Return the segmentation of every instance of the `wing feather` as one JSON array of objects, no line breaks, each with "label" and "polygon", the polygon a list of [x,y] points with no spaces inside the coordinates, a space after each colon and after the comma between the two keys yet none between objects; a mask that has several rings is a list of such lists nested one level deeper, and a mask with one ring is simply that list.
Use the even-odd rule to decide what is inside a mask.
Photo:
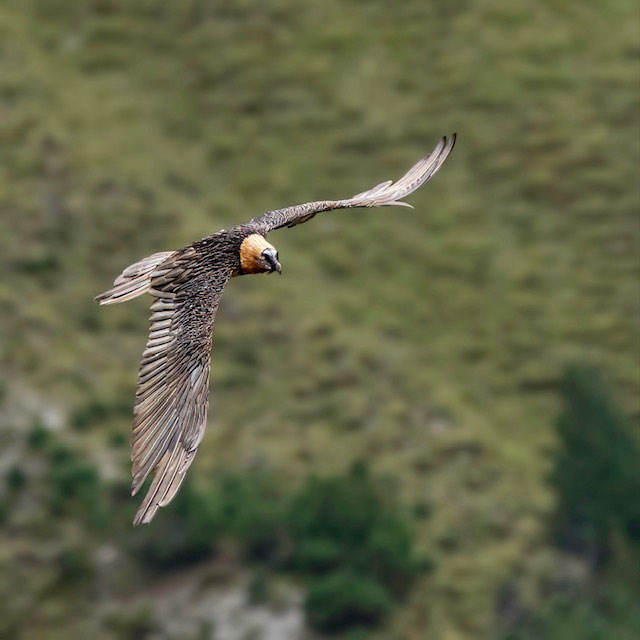
[{"label": "wing feather", "polygon": [[284,227],[291,227],[309,220],[320,212],[346,208],[353,208],[387,206],[399,206],[412,207],[402,200],[431,179],[442,165],[455,145],[456,137],[455,132],[449,140],[443,136],[430,154],[426,155],[417,162],[396,182],[389,180],[380,183],[370,189],[357,194],[348,199],[311,202],[268,212],[250,221],[250,223],[258,228],[264,233]]},{"label": "wing feather", "polygon": [[126,301],[141,295],[147,291],[150,285],[150,275],[160,264],[175,252],[160,252],[144,258],[128,267],[115,279],[113,288],[97,296],[96,299],[101,304],[113,304]]},{"label": "wing feather", "polygon": [[176,494],[196,453],[205,431],[208,403],[211,343],[216,311],[224,288],[232,271],[223,266],[205,273],[199,254],[191,248],[176,253],[152,274],[149,291],[155,298],[151,308],[149,337],[140,365],[136,395],[131,443],[132,477],[132,496],[137,493],[152,472],[154,477],[134,519],[134,525],[148,523],[160,507],[167,505]]}]

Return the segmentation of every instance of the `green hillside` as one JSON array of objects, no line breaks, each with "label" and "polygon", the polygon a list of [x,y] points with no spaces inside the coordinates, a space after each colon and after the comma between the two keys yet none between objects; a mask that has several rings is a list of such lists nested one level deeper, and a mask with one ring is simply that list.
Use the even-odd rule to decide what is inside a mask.
[{"label": "green hillside", "polygon": [[[583,561],[564,557],[549,541],[548,520],[557,499],[548,480],[558,442],[554,426],[561,404],[555,389],[568,363],[581,362],[599,369],[623,414],[639,416],[638,147],[638,11],[630,1],[602,2],[341,2],[331,0],[302,7],[291,0],[216,2],[4,0],[0,3],[0,280],[1,441],[0,471],[7,479],[0,500],[0,617],[10,638],[145,637],[107,614],[160,591],[169,602],[175,593],[167,574],[138,562],[140,539],[173,535],[171,506],[145,531],[127,529],[137,500],[126,497],[130,413],[139,358],[146,339],[149,299],[101,309],[92,300],[125,266],[150,253],[174,248],[269,209],[310,200],[348,196],[387,178],[397,177],[444,134],[458,132],[458,146],[434,181],[409,199],[416,208],[326,213],[308,224],[270,235],[280,254],[284,276],[232,280],[221,305],[215,331],[209,430],[190,474],[190,492],[212,493],[221,474],[267,473],[277,496],[301,490],[309,476],[342,477],[356,464],[365,465],[396,511],[409,517],[417,554],[432,559],[375,632],[375,638],[496,638],[510,623],[500,596],[510,589],[523,612],[540,607],[548,581],[588,573]],[[258,561],[234,559],[237,572],[252,571]],[[106,547],[118,559],[103,566],[97,559]],[[210,560],[206,555],[189,569],[196,575]],[[218,533],[233,542],[235,530],[222,527]]]}]

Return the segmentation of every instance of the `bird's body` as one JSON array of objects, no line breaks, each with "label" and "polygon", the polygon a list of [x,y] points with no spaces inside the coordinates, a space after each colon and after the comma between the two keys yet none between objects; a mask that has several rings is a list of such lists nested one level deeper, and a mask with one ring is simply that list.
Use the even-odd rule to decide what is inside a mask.
[{"label": "bird's body", "polygon": [[128,267],[114,282],[114,287],[95,298],[102,304],[118,303],[148,292],[155,298],[151,306],[150,332],[138,375],[131,442],[132,494],[137,493],[150,473],[154,472],[153,480],[134,520],[134,524],[148,523],[160,507],[168,504],[176,494],[195,455],[206,429],[211,345],[216,312],[225,286],[232,277],[258,273],[281,272],[277,250],[265,239],[269,231],[306,222],[320,212],[336,209],[394,205],[411,206],[401,200],[430,179],[441,166],[455,144],[455,133],[449,142],[444,137],[432,152],[420,160],[396,183],[386,181],[349,199],[313,202],[268,212],[244,224],[223,230],[201,239],[180,250],[154,254]]}]

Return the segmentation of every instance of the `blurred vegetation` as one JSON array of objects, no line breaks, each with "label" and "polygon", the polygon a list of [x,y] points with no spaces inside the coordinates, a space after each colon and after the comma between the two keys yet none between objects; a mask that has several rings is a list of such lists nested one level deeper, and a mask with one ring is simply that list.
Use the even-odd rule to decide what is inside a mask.
[{"label": "blurred vegetation", "polygon": [[[241,474],[221,473],[202,490],[188,480],[162,526],[137,530],[123,529],[116,520],[123,501],[117,482],[111,485],[99,478],[96,468],[79,461],[79,452],[61,442],[37,425],[29,436],[33,452],[28,458],[29,474],[14,466],[7,475],[7,505],[10,511],[8,531],[40,531],[54,521],[59,528],[54,532],[60,536],[71,521],[77,525],[82,542],[74,541],[68,546],[52,547],[50,560],[57,569],[52,584],[78,595],[78,591],[99,589],[99,578],[89,552],[92,546],[108,540],[119,544],[129,569],[157,576],[186,568],[225,551],[261,568],[249,588],[252,601],[267,601],[267,571],[311,578],[305,605],[311,625],[325,632],[375,626],[381,622],[428,564],[414,556],[414,540],[407,520],[377,486],[361,463],[345,476],[311,479],[298,488],[279,490],[275,478],[258,471]],[[124,638],[158,626],[151,611],[143,607],[143,616],[138,609],[107,616],[104,624]],[[26,521],[14,513],[13,507],[26,497],[42,499]],[[17,629],[7,625],[5,632],[19,636]]]},{"label": "blurred vegetation", "polygon": [[513,631],[505,637],[511,640],[546,638],[568,640],[606,640],[610,638],[631,639],[637,636],[640,625],[640,579],[637,574],[640,563],[640,468],[640,438],[616,406],[594,370],[574,365],[568,368],[559,387],[565,406],[556,423],[560,444],[555,456],[551,481],[559,497],[550,530],[555,543],[562,552],[581,558],[588,569],[587,575],[579,582],[560,575],[546,585],[546,598],[540,610],[524,613]]},{"label": "blurred vegetation", "polygon": [[[320,630],[333,632],[363,626],[375,626],[385,617],[411,585],[413,579],[429,567],[428,561],[414,556],[414,541],[408,522],[377,486],[361,464],[345,475],[326,478],[313,478],[294,491],[278,491],[275,479],[263,473],[256,472],[239,475],[224,474],[205,490],[199,490],[190,482],[180,494],[168,525],[161,529],[148,528],[140,533],[134,547],[136,553],[153,571],[173,569],[220,551],[215,545],[221,541],[231,542],[242,558],[266,569],[311,578],[305,605],[310,624]],[[251,600],[267,600],[266,574],[259,572],[250,586]]]},{"label": "blurred vegetation", "polygon": [[637,592],[598,589],[598,593],[581,592],[571,596],[563,595],[552,598],[517,630],[507,634],[504,640],[536,640],[540,638],[556,640],[634,640],[640,627],[640,607],[637,600]]},{"label": "blurred vegetation", "polygon": [[555,529],[559,544],[570,551],[591,557],[594,566],[605,563],[611,552],[611,541],[618,533],[624,540],[640,542],[640,439],[603,388],[596,372],[572,366],[565,375],[561,387],[566,406],[557,423],[557,429],[562,447],[557,454],[552,475],[552,483],[557,490],[559,498],[555,520]]},{"label": "blurred vegetation", "polygon": [[389,594],[378,582],[354,575],[351,571],[340,570],[318,580],[312,585],[305,604],[305,609],[312,626],[322,631],[333,633],[354,627],[358,628],[375,626],[388,615],[391,605]]},{"label": "blurred vegetation", "polygon": [[[290,575],[306,594],[306,610],[316,626],[379,639],[574,636],[622,637],[637,625],[637,587],[630,576],[638,533],[636,423],[640,413],[638,244],[638,11],[630,0],[576,3],[493,0],[485,3],[409,0],[401,4],[328,0],[303,8],[289,0],[216,2],[5,0],[0,3],[0,345],[0,636],[13,638],[172,636],[157,595],[178,601],[178,590],[166,576],[199,571],[225,559],[234,567]],[[147,328],[148,299],[100,310],[91,300],[128,264],[155,251],[176,248],[270,208],[313,199],[346,196],[402,172],[442,134],[457,131],[460,143],[433,183],[410,198],[416,209],[332,213],[270,237],[280,251],[286,277],[238,278],[225,292],[216,327],[209,429],[186,487],[150,528],[132,531],[129,524],[137,502],[128,492],[128,433],[136,371]],[[266,598],[268,578],[254,582],[254,598]],[[369,481],[350,470],[366,459]],[[336,537],[335,523],[345,519],[345,537]],[[568,362],[587,366],[564,374]],[[327,491],[340,499],[327,507]]]},{"label": "blurred vegetation", "polygon": [[357,626],[374,626],[387,616],[393,605],[395,596],[400,596],[410,587],[414,577],[425,567],[414,555],[412,535],[407,523],[384,502],[372,483],[364,467],[357,465],[348,476],[322,479],[311,479],[292,500],[287,515],[288,531],[293,543],[292,564],[298,571],[314,576],[305,604],[310,623],[319,630],[334,632]]},{"label": "blurred vegetation", "polygon": [[408,527],[381,498],[373,485],[365,468],[357,464],[348,476],[322,479],[311,479],[293,499],[287,513],[287,526],[292,538],[293,546],[292,561],[294,566],[300,570],[314,574],[321,574],[339,568],[350,568],[357,572],[366,573],[393,592],[400,593],[409,586],[419,564],[412,556],[412,535]]}]

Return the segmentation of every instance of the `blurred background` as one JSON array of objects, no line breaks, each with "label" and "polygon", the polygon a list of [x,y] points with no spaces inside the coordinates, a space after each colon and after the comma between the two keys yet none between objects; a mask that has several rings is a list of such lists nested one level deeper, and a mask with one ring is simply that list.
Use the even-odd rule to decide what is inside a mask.
[{"label": "blurred background", "polygon": [[[0,637],[21,639],[291,640],[335,636],[352,640],[637,638],[640,628],[639,314],[639,15],[631,0],[581,2],[431,0],[337,2],[163,0],[4,0],[0,4],[0,358]],[[172,249],[272,208],[318,199],[346,197],[405,171],[445,133],[460,136],[455,150],[433,182],[409,198],[415,208],[331,213],[270,237],[280,252],[285,277],[232,280],[219,311],[214,343],[211,408],[207,435],[180,495],[150,526],[133,530],[130,522],[140,498],[129,498],[129,433],[137,365],[146,340],[149,298],[101,309],[92,301],[126,265],[157,251]]]}]

